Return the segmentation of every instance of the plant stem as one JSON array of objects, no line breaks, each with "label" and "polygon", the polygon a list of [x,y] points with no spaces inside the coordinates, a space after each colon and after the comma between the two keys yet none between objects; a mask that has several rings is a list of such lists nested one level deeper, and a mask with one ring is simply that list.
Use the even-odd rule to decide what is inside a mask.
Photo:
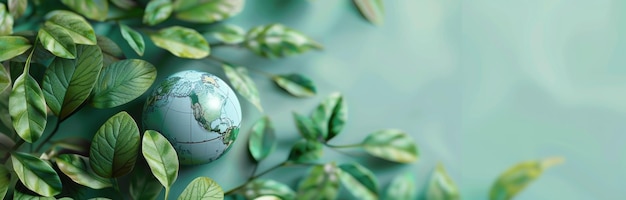
[{"label": "plant stem", "polygon": [[358,144],[342,145],[338,145],[324,144],[328,147],[333,148],[347,148],[362,147],[363,145],[359,143]]},{"label": "plant stem", "polygon": [[61,122],[65,120],[58,120],[56,124],[55,122],[55,126],[54,128],[42,142],[35,148],[34,152],[38,152],[58,131]]},{"label": "plant stem", "polygon": [[166,187],[165,190],[164,200],[167,200],[169,195],[170,189],[169,187]]},{"label": "plant stem", "polygon": [[248,181],[252,180],[252,179],[254,176],[258,168],[258,163],[256,163],[253,168],[252,173],[251,173],[249,178]]},{"label": "plant stem", "polygon": [[224,193],[226,195],[232,194],[233,193],[243,188],[250,182],[255,179],[260,177],[268,173],[281,167],[287,166],[291,164],[291,162],[285,161],[283,162],[278,164],[256,175],[251,176],[247,181],[243,184]]}]

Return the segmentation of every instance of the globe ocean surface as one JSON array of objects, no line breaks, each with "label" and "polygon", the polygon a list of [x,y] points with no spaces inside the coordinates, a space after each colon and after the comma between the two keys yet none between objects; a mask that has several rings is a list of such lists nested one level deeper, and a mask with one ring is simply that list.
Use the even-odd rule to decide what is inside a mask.
[{"label": "globe ocean surface", "polygon": [[216,160],[226,153],[237,137],[242,117],[240,104],[234,91],[220,78],[209,73],[189,70],[176,73],[170,76],[157,86],[147,98],[143,113],[143,123],[144,129],[158,131],[167,138],[176,150],[181,164],[189,165],[206,163]]}]

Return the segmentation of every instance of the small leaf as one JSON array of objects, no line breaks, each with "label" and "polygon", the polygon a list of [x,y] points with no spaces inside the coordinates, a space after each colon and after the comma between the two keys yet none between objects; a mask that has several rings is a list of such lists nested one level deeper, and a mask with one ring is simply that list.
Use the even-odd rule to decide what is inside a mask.
[{"label": "small leaf", "polygon": [[298,31],[291,29],[281,24],[271,24],[253,28],[247,33],[246,38],[245,46],[257,55],[269,58],[276,58],[289,56],[303,53],[313,49],[322,49],[321,45],[311,39]]},{"label": "small leaf", "polygon": [[38,35],[39,39],[44,47],[46,49],[56,56],[69,59],[74,59],[76,56],[76,46],[70,34],[64,29],[59,26],[48,25],[44,24],[43,28],[39,29]]},{"label": "small leaf", "polygon": [[222,42],[228,44],[235,44],[243,42],[245,39],[245,30],[242,28],[238,26],[230,24],[226,24],[219,27],[214,31],[212,31],[212,33],[213,37]]},{"label": "small leaf", "polygon": [[237,92],[245,98],[255,106],[259,111],[264,112],[260,101],[258,89],[257,89],[255,84],[249,76],[247,70],[243,67],[237,67],[235,68],[228,65],[222,65],[223,69],[226,75]]},{"label": "small leaf", "polygon": [[322,133],[318,130],[314,123],[312,119],[308,117],[294,112],[293,114],[295,122],[300,134],[306,139],[315,141],[319,141],[323,137]]},{"label": "small leaf", "polygon": [[111,4],[112,3],[116,6],[123,9],[128,10],[132,8],[137,6],[137,3],[133,0],[111,0]]},{"label": "small leaf", "polygon": [[297,142],[293,146],[288,157],[288,161],[299,163],[310,163],[317,160],[322,157],[323,153],[323,146],[320,142],[302,139]]},{"label": "small leaf", "polygon": [[276,138],[271,120],[267,115],[255,122],[250,131],[250,136],[248,144],[248,148],[253,158],[258,162],[264,159],[275,149],[276,143]]},{"label": "small leaf", "polygon": [[125,59],[125,57],[121,49],[115,42],[108,38],[104,36],[97,36],[97,43],[101,50],[102,50],[103,56],[103,67],[106,67],[113,63],[123,59]]},{"label": "small leaf", "polygon": [[61,0],[61,2],[73,10],[81,14],[90,19],[99,21],[103,21],[106,19],[108,12],[108,0]]},{"label": "small leaf", "polygon": [[417,146],[412,138],[411,138],[405,133],[399,130],[383,130],[369,134],[362,143],[363,147],[367,152],[373,156],[395,162],[404,163],[408,163],[416,161],[418,158],[418,151]]},{"label": "small leaf", "polygon": [[123,24],[119,24],[122,36],[127,42],[130,46],[138,55],[143,56],[143,55],[145,48],[145,43],[143,38],[141,34],[138,32],[127,26]]},{"label": "small leaf", "polygon": [[145,162],[146,161],[141,161],[133,171],[132,176],[130,180],[129,192],[131,197],[131,199],[152,200],[156,199],[159,195],[159,194],[163,187],[159,182],[153,175]]},{"label": "small leaf", "polygon": [[148,25],[153,26],[164,21],[169,18],[173,10],[172,1],[170,0],[150,0],[146,6],[143,18],[143,23]]},{"label": "small leaf", "polygon": [[311,79],[307,77],[300,74],[286,74],[282,75],[277,75],[272,78],[275,83],[280,87],[286,91],[294,96],[299,97],[310,97],[316,95],[316,87]]},{"label": "small leaf", "polygon": [[11,158],[14,170],[22,184],[32,191],[42,196],[51,197],[57,194],[59,194],[62,188],[61,180],[55,170],[46,162],[29,154],[18,152],[11,153]]},{"label": "small leaf", "polygon": [[7,60],[22,54],[32,47],[32,46],[29,41],[29,40],[23,37],[19,36],[0,36],[0,61],[2,61]]},{"label": "small leaf", "polygon": [[10,186],[11,186],[11,175],[10,171],[5,168],[4,166],[0,166],[0,199],[4,199]]},{"label": "small leaf", "polygon": [[63,154],[58,156],[55,160],[59,169],[73,181],[81,185],[89,187],[95,189],[100,189],[105,188],[113,186],[112,185],[109,179],[103,178],[95,174],[89,165],[89,158],[81,156],[74,154]]},{"label": "small leaf", "polygon": [[459,192],[457,187],[453,180],[449,176],[445,170],[442,164],[439,164],[431,176],[430,182],[426,194],[427,199],[451,200],[459,200],[460,198]]},{"label": "small leaf", "polygon": [[85,157],[89,156],[89,152],[91,141],[83,138],[77,137],[68,137],[63,139],[52,142],[50,148],[39,158],[46,159],[50,159],[54,158],[58,155],[65,154],[77,154]]},{"label": "small leaf", "polygon": [[382,25],[384,21],[384,7],[383,0],[353,0],[354,3],[360,12],[363,16],[364,17],[373,24],[378,25]]},{"label": "small leaf", "polygon": [[545,170],[555,165],[562,163],[564,159],[560,157],[554,157],[541,160],[527,161],[519,163],[510,168],[498,177],[498,178],[491,188],[490,195],[490,200],[510,200],[522,190],[539,177],[543,172]]},{"label": "small leaf", "polygon": [[184,0],[179,0],[174,3],[174,9],[176,12],[176,18],[184,21],[200,23],[211,23],[221,21],[236,15],[241,12],[244,6],[245,2],[244,0],[218,0],[206,1]]},{"label": "small leaf", "polygon": [[220,200],[224,199],[224,193],[221,187],[213,180],[207,177],[198,177],[193,180],[184,190],[179,197],[178,200]]},{"label": "small leaf", "polygon": [[361,165],[357,163],[351,163],[349,164],[342,164],[338,167],[342,170],[338,170],[339,177],[344,186],[350,191],[352,195],[358,199],[378,199],[378,183],[376,178],[374,174],[369,170]]},{"label": "small leaf", "polygon": [[136,59],[128,59],[116,62],[104,68],[103,69],[94,87],[93,92],[92,105],[97,108],[111,108],[125,104],[137,98],[147,91],[154,81],[156,77],[156,68],[151,64],[145,61]]},{"label": "small leaf", "polygon": [[296,199],[296,195],[294,191],[288,186],[282,183],[273,180],[263,179],[256,179],[245,185],[243,191],[243,195],[244,193],[246,199],[255,199],[264,196],[270,195],[280,197],[279,199],[283,199],[287,200]]},{"label": "small leaf", "polygon": [[95,172],[100,176],[107,178],[112,178],[119,177],[128,173],[133,169],[137,158],[140,142],[140,137],[137,125],[130,115],[125,112],[120,112],[107,120],[96,133],[92,141],[92,144],[90,148],[90,164]]},{"label": "small leaf", "polygon": [[11,83],[11,79],[9,73],[7,72],[5,67],[0,62],[0,92],[4,91],[9,87]]},{"label": "small leaf", "polygon": [[148,130],[143,134],[142,145],[142,153],[148,164],[153,174],[166,189],[167,192],[176,180],[178,175],[179,165],[178,157],[174,148],[166,138],[156,131]]},{"label": "small leaf", "polygon": [[338,193],[339,187],[338,169],[335,163],[330,163],[322,165],[317,165],[312,167],[308,175],[299,185],[297,193],[297,197],[300,199],[307,199],[311,200],[320,199],[335,199]]},{"label": "small leaf", "polygon": [[57,10],[58,11],[53,11],[48,14],[50,16],[46,23],[47,26],[57,26],[66,31],[67,31],[76,44],[96,45],[96,35],[93,29],[89,23],[81,16],[69,11]]},{"label": "small leaf", "polygon": [[10,12],[14,19],[17,19],[23,15],[28,5],[28,0],[9,0],[8,3],[8,5]]},{"label": "small leaf", "polygon": [[[406,173],[406,174],[395,177],[391,182],[387,188],[386,193],[386,197],[383,199],[392,200],[397,200],[416,199],[417,195],[417,190],[414,188],[417,188],[417,184],[414,177],[412,173]],[[434,200],[440,200],[435,198]],[[429,199],[431,198],[426,198]]]},{"label": "small leaf", "polygon": [[149,35],[151,39],[155,44],[155,45],[166,50],[170,52],[174,55],[178,57],[185,58],[198,59],[206,57],[210,54],[210,49],[208,43],[202,35],[196,31],[188,28],[177,26],[162,29],[157,32]]},{"label": "small leaf", "polygon": [[343,128],[347,120],[347,105],[340,93],[333,93],[321,103],[318,106],[311,116],[315,124],[325,137],[326,142],[330,140],[339,134]]},{"label": "small leaf", "polygon": [[7,9],[4,3],[0,3],[0,36],[7,35],[11,35],[13,32],[14,19]]},{"label": "small leaf", "polygon": [[13,125],[19,136],[27,142],[32,143],[39,139],[45,129],[47,121],[47,111],[43,93],[37,82],[28,72],[29,66],[26,66],[24,72],[15,80],[14,85],[9,98],[9,111]]}]

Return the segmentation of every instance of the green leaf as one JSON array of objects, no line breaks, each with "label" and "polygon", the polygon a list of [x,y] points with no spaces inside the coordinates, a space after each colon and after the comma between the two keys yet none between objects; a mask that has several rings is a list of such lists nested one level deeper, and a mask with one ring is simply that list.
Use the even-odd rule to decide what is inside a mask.
[{"label": "green leaf", "polygon": [[4,166],[0,166],[0,199],[4,199],[10,186],[11,186],[11,175],[10,171],[5,168]]},{"label": "green leaf", "polygon": [[276,138],[273,126],[271,121],[268,116],[264,116],[264,117],[256,121],[252,127],[250,131],[250,137],[248,143],[248,148],[253,158],[258,162],[264,159],[275,149],[276,143]]},{"label": "green leaf", "polygon": [[109,179],[103,178],[95,174],[89,165],[89,158],[74,154],[63,154],[58,156],[55,160],[57,165],[61,171],[76,183],[95,189],[100,189],[105,188],[113,186],[112,185]]},{"label": "green leaf", "polygon": [[114,4],[116,6],[123,9],[128,10],[132,8],[137,6],[137,3],[133,0],[111,0],[110,2]]},{"label": "green leaf", "polygon": [[18,183],[15,184],[15,187],[13,193],[13,199],[20,200],[56,200],[56,198],[52,197],[44,197],[39,195],[28,189],[22,184],[18,182]]},{"label": "green leaf", "polygon": [[89,156],[89,152],[91,141],[80,137],[67,137],[57,141],[53,141],[51,145],[48,149],[40,158],[45,159],[50,159],[54,158],[58,155],[65,154],[76,154],[84,156]]},{"label": "green leaf", "polygon": [[173,26],[166,28],[162,29],[155,33],[149,35],[151,39],[155,44],[157,46],[166,50],[170,52],[174,55],[178,57],[184,58],[199,59],[206,57],[210,54],[210,49],[208,43],[202,35],[196,31],[192,29],[179,26]]},{"label": "green leaf", "polygon": [[426,193],[426,199],[449,200],[459,200],[460,198],[459,192],[457,187],[453,180],[450,178],[442,164],[438,164],[438,165],[431,176],[427,192]]},{"label": "green leaf", "polygon": [[366,137],[362,143],[363,147],[370,155],[387,160],[395,162],[404,163],[408,163],[412,162],[417,161],[418,157],[418,150],[417,146],[412,138],[411,138],[405,133],[399,130],[392,130],[383,130],[372,133]]},{"label": "green leaf", "polygon": [[76,46],[70,34],[63,28],[59,26],[55,26],[48,24],[44,24],[43,28],[40,29],[38,35],[39,39],[44,47],[46,49],[56,56],[69,59],[74,59],[76,56]]},{"label": "green leaf", "polygon": [[500,175],[491,188],[490,195],[490,200],[510,200],[522,190],[539,177],[543,172],[545,170],[555,165],[562,163],[564,159],[560,157],[554,157],[541,160],[527,161],[516,164]]},{"label": "green leaf", "polygon": [[220,26],[215,30],[211,32],[211,35],[218,40],[224,43],[229,44],[237,44],[243,42],[245,39],[245,30],[242,28],[238,26],[231,24],[225,24]]},{"label": "green leaf", "polygon": [[383,0],[353,0],[354,3],[360,12],[363,16],[364,17],[373,24],[378,25],[382,25],[384,21],[384,7]]},{"label": "green leaf", "polygon": [[18,152],[11,153],[11,159],[13,164],[13,168],[19,179],[27,188],[36,193],[43,196],[50,197],[60,193],[62,186],[60,178],[54,169],[46,162],[29,154]]},{"label": "green leaf", "polygon": [[316,87],[311,79],[303,75],[299,74],[285,74],[283,75],[277,75],[272,78],[275,83],[280,87],[290,94],[297,97],[310,97],[316,95]]},{"label": "green leaf", "polygon": [[150,0],[146,7],[143,18],[143,23],[148,25],[153,26],[164,21],[169,18],[173,10],[172,0]]},{"label": "green leaf", "polygon": [[246,199],[255,199],[264,196],[270,195],[280,197],[280,199],[291,200],[296,199],[296,195],[294,191],[288,186],[282,183],[273,180],[263,179],[256,179],[246,184],[243,190],[243,195],[244,193]]},{"label": "green leaf", "polygon": [[92,105],[97,108],[111,108],[125,104],[135,99],[143,94],[153,83],[156,77],[156,68],[151,64],[145,61],[136,59],[128,59],[116,62],[106,67],[104,67],[94,87],[93,92]]},{"label": "green leaf", "polygon": [[153,174],[166,189],[166,195],[169,194],[169,189],[177,179],[179,168],[179,162],[178,157],[174,148],[166,138],[156,131],[148,130],[143,134],[142,145],[142,153],[148,164]]},{"label": "green leaf", "polygon": [[220,200],[224,199],[224,193],[221,187],[213,180],[207,177],[198,177],[193,180],[184,190],[179,197],[178,200],[199,200],[197,199],[206,200]]},{"label": "green leaf", "polygon": [[303,53],[313,49],[321,49],[322,46],[303,34],[295,30],[289,28],[281,24],[272,24],[268,25],[264,25],[253,28],[247,33],[246,38],[245,46],[257,55],[269,58],[276,58],[289,56]]},{"label": "green leaf", "polygon": [[32,47],[32,46],[29,41],[29,40],[23,37],[19,36],[0,36],[0,61],[2,61],[7,60],[22,54]]},{"label": "green leaf", "polygon": [[45,129],[47,121],[47,111],[43,93],[37,82],[28,72],[29,66],[26,66],[23,74],[21,75],[15,80],[14,85],[9,98],[9,112],[15,129],[19,136],[27,142],[32,143],[39,139]]},{"label": "green leaf", "polygon": [[133,169],[137,158],[140,142],[140,135],[137,125],[130,115],[123,111],[108,119],[100,128],[96,133],[92,141],[92,144],[90,148],[90,164],[95,172],[100,176],[107,178],[112,178],[119,177],[128,173]]},{"label": "green leaf", "polygon": [[339,166],[340,170],[338,171],[339,177],[343,185],[350,191],[352,195],[358,199],[378,199],[378,183],[376,178],[374,174],[369,170],[361,165],[357,163],[351,163],[349,164],[342,164]]},{"label": "green leaf", "polygon": [[325,137],[325,140],[328,141],[338,135],[344,127],[347,120],[347,105],[340,93],[333,93],[321,103],[317,107],[313,113],[312,118],[317,127],[322,133]]},{"label": "green leaf", "polygon": [[28,6],[28,0],[9,0],[8,3],[9,10],[14,19],[17,19],[23,15],[26,10],[26,9]]},{"label": "green leaf", "polygon": [[5,35],[9,35],[13,33],[14,18],[13,17],[7,10],[6,6],[4,3],[0,3],[0,36]]},{"label": "green leaf", "polygon": [[226,75],[237,92],[245,98],[255,106],[259,111],[264,112],[260,101],[258,89],[257,89],[255,84],[249,76],[246,68],[242,67],[232,67],[228,65],[222,65],[224,71]]},{"label": "green leaf", "polygon": [[323,153],[323,146],[320,142],[302,139],[297,142],[293,146],[288,157],[288,161],[299,163],[310,163],[317,160],[322,157]]},{"label": "green leaf", "polygon": [[339,187],[338,169],[335,163],[328,163],[323,165],[317,165],[312,167],[308,175],[299,185],[297,193],[297,197],[300,199],[316,200],[317,199],[335,199],[338,193]]},{"label": "green leaf", "polygon": [[103,58],[101,50],[97,46],[77,45],[77,58],[73,60],[56,57],[46,70],[42,84],[45,99],[51,111],[61,119],[64,119],[72,113],[88,98],[99,75],[103,65]]},{"label": "green leaf", "polygon": [[[417,199],[417,190],[414,188],[417,188],[417,184],[414,177],[412,173],[405,173],[394,178],[388,186],[386,190],[386,195],[384,199],[391,200],[396,200]],[[440,200],[435,198],[434,200]],[[431,198],[426,198],[429,199]]]},{"label": "green leaf", "polygon": [[200,23],[211,23],[220,21],[234,16],[241,12],[244,6],[245,2],[244,0],[218,0],[206,1],[184,0],[179,0],[174,3],[174,9],[176,12],[176,18],[184,21]]},{"label": "green leaf", "polygon": [[47,26],[57,26],[68,32],[71,37],[76,44],[96,45],[96,35],[93,29],[89,23],[81,16],[69,11],[57,10],[58,11],[53,11],[48,14],[49,19],[45,22]]},{"label": "green leaf", "polygon": [[123,59],[125,59],[125,57],[121,49],[115,42],[108,38],[104,36],[97,36],[97,43],[101,50],[102,50],[103,58],[103,67],[106,67],[113,63]]},{"label": "green leaf", "polygon": [[146,161],[140,161],[133,171],[132,176],[130,180],[129,192],[131,197],[131,199],[152,200],[156,199],[159,195],[159,194],[163,187],[159,182],[153,175],[145,162]]},{"label": "green leaf", "polygon": [[318,130],[313,121],[310,117],[302,115],[299,114],[294,112],[293,114],[295,122],[300,134],[306,139],[311,140],[318,141],[323,137],[322,133]]},{"label": "green leaf", "polygon": [[145,43],[143,38],[141,34],[126,25],[123,24],[119,24],[121,33],[123,38],[125,39],[130,46],[138,55],[143,56],[143,55],[145,48]]},{"label": "green leaf", "polygon": [[0,63],[0,92],[4,91],[5,90],[9,87],[11,83],[11,79],[9,74],[6,70],[5,66]]},{"label": "green leaf", "polygon": [[73,10],[81,14],[90,19],[99,21],[103,21],[107,18],[108,10],[108,0],[61,0],[61,2]]}]

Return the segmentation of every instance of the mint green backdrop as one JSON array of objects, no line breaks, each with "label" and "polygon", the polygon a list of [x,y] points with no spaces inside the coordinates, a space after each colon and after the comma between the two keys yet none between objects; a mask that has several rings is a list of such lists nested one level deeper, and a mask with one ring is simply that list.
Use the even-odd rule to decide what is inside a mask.
[{"label": "mint green backdrop", "polygon": [[[261,92],[262,105],[274,122],[279,140],[279,150],[262,163],[259,171],[285,159],[297,133],[291,117],[293,111],[308,113],[323,98],[335,90],[345,94],[349,108],[349,123],[342,134],[334,140],[334,144],[349,144],[359,142],[370,132],[386,128],[399,128],[409,133],[419,145],[421,155],[419,162],[409,165],[397,165],[366,157],[358,158],[363,163],[374,170],[384,187],[394,175],[410,171],[415,173],[421,193],[431,171],[438,162],[443,163],[460,188],[463,199],[486,199],[493,180],[503,171],[517,162],[554,156],[564,156],[567,162],[549,170],[536,182],[521,193],[518,199],[626,199],[622,183],[626,176],[626,160],[623,153],[626,140],[626,1],[616,0],[386,0],[386,17],[384,25],[376,27],[364,21],[348,0],[248,0],[244,13],[226,22],[248,28],[263,24],[279,22],[301,31],[325,45],[324,51],[277,60],[261,59],[242,49],[224,47],[212,49],[212,53],[239,64],[275,73],[299,72],[309,75],[318,85],[319,95],[309,99],[293,98],[281,92],[266,78],[256,74],[252,75]],[[252,168],[247,151],[247,132],[252,122],[263,115],[242,99],[244,120],[239,138],[226,156],[210,164],[183,168],[171,194],[178,195],[187,183],[197,176],[210,176],[227,190],[244,182]],[[139,114],[143,103],[143,97],[125,107],[104,111],[89,108],[72,117],[60,129],[65,134],[94,133],[107,118],[123,109]],[[201,69],[225,77],[220,69],[209,62],[184,60],[153,50],[145,57],[159,68],[158,81],[175,72],[187,69]],[[304,172],[304,168],[292,167],[277,171],[266,176],[295,185]],[[324,160],[346,162],[352,159],[327,149]],[[119,30],[96,27],[97,31],[106,33],[120,41]],[[128,47],[124,46],[127,55],[135,55]],[[153,43],[146,49],[155,49]],[[344,191],[342,198],[350,197]]]}]

